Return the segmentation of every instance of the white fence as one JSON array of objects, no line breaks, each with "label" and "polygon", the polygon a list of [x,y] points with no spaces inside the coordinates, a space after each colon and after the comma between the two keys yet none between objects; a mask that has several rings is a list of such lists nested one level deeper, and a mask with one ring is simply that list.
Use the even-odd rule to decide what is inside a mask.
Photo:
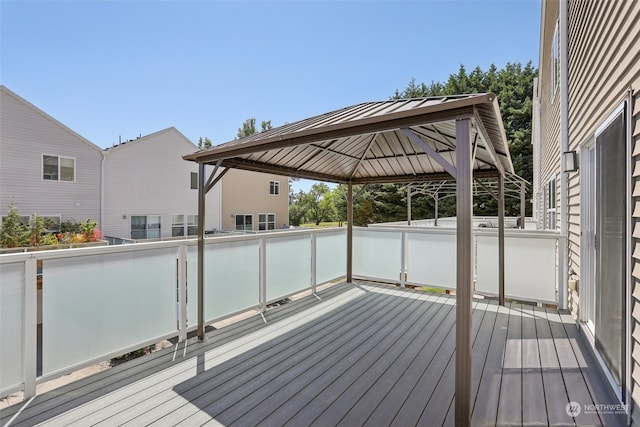
[{"label": "white fence", "polygon": [[[0,397],[25,388],[28,396],[34,393],[36,384],[97,362],[170,338],[184,339],[187,332],[197,328],[197,240],[183,240],[103,247],[0,255]],[[343,277],[346,270],[346,229],[296,230],[264,234],[207,238],[205,248],[205,320],[208,324],[250,309],[264,310],[267,304],[305,290],[315,290],[316,285]],[[354,276],[407,284],[455,289],[456,269],[455,230],[392,228],[354,228]],[[557,233],[506,231],[506,296],[511,298],[555,303]],[[497,295],[497,231],[477,229],[474,233],[476,260],[476,292]],[[41,373],[37,372],[37,328],[40,309],[42,321],[42,348]],[[36,288],[39,264],[42,270],[42,291]]]}]

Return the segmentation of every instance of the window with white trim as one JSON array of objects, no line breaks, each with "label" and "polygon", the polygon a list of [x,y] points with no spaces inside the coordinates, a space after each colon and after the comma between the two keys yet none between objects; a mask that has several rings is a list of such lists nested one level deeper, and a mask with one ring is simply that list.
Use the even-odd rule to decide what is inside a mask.
[{"label": "window with white trim", "polygon": [[249,231],[253,230],[253,214],[235,214],[235,227],[236,231]]},{"label": "window with white trim", "polygon": [[133,215],[130,217],[131,231],[131,239],[144,239],[161,238],[161,215]]},{"label": "window with white trim", "polygon": [[272,213],[261,213],[257,216],[259,216],[258,226],[258,230],[262,231],[267,230],[275,230],[276,219],[276,215]]},{"label": "window with white trim", "polygon": [[172,215],[172,237],[177,237],[184,236],[185,234],[185,226],[184,215],[179,214],[177,215]]},{"label": "window with white trim", "polygon": [[280,193],[280,185],[279,181],[270,181],[270,194],[273,195],[279,195]]},{"label": "window with white trim", "polygon": [[57,215],[43,215],[42,217],[45,228],[47,232],[51,233],[55,232],[59,232],[61,229],[61,216]]},{"label": "window with white trim", "polygon": [[187,215],[187,234],[188,236],[197,235],[198,233],[198,215]]},{"label": "window with white trim", "polygon": [[58,156],[43,154],[42,161],[42,176],[43,180],[71,182],[75,182],[75,158]]},{"label": "window with white trim", "polygon": [[196,172],[191,172],[190,177],[190,188],[193,189],[198,189],[198,173]]},{"label": "window with white trim", "polygon": [[556,179],[554,176],[549,182],[546,189],[547,201],[546,211],[547,213],[546,228],[552,230],[556,230]]}]

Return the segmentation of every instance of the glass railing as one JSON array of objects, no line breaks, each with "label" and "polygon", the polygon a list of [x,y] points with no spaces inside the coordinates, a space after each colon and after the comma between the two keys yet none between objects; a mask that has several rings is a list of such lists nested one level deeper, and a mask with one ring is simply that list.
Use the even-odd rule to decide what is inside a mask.
[{"label": "glass railing", "polygon": [[[114,246],[0,255],[0,397],[21,390],[33,396],[36,384],[91,364],[117,356],[169,338],[185,339],[187,333],[197,328],[197,241],[193,239]],[[346,228],[318,230],[295,230],[263,234],[225,236],[205,239],[205,265],[204,312],[207,324],[250,310],[265,310],[268,304],[303,291],[315,292],[315,286],[346,276]],[[456,289],[456,248],[455,229],[381,228],[354,228],[353,271],[355,277],[408,285]],[[555,304],[557,287],[556,264],[557,233],[515,230],[506,232],[506,297]],[[475,229],[474,237],[476,293],[497,295],[497,230]]]}]

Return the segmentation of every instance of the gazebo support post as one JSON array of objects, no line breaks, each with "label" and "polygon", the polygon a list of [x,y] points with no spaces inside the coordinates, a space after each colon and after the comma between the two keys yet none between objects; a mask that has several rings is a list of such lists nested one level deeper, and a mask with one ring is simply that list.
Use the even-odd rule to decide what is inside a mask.
[{"label": "gazebo support post", "polygon": [[197,336],[199,341],[204,341],[204,239],[205,217],[206,184],[205,181],[205,163],[199,163],[198,182],[198,229],[197,260],[198,300],[197,310],[198,314],[198,319]]},{"label": "gazebo support post", "polygon": [[410,226],[411,224],[412,212],[411,214],[412,202],[411,183],[407,185],[407,225]]},{"label": "gazebo support post", "polygon": [[525,228],[526,205],[526,186],[525,182],[520,182],[520,218],[521,216],[520,228],[523,229]]},{"label": "gazebo support post", "polygon": [[499,247],[498,258],[499,300],[499,305],[504,306],[505,304],[505,266],[504,259],[505,255],[504,240],[504,224],[505,208],[504,185],[504,177],[501,173],[497,178],[498,182],[498,249]]},{"label": "gazebo support post", "polygon": [[353,193],[352,182],[348,182],[347,189],[347,254],[346,279],[348,283],[352,283],[353,249]]},{"label": "gazebo support post", "polygon": [[457,119],[456,124],[456,161],[457,231],[456,238],[457,250],[456,303],[456,345],[455,368],[455,423],[457,427],[469,426],[471,421],[471,354],[472,344],[471,340],[472,318],[472,260],[472,213],[473,195],[472,191],[473,171],[473,163],[470,136],[471,123],[470,119]]}]

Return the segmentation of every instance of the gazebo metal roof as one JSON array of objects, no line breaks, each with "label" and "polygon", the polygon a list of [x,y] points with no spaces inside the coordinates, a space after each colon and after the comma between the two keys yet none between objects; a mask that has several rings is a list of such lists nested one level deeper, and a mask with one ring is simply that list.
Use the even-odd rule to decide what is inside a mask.
[{"label": "gazebo metal roof", "polygon": [[341,183],[403,182],[451,179],[451,175],[433,156],[440,157],[455,168],[455,118],[472,117],[471,139],[475,153],[474,170],[480,173],[501,170],[512,173],[513,169],[496,97],[490,93],[363,103],[288,124],[191,154],[183,158],[200,163],[214,164],[222,159],[221,166]]},{"label": "gazebo metal roof", "polygon": [[[474,177],[497,177],[499,221],[498,244],[500,304],[504,304],[504,175],[514,172],[496,96],[491,93],[364,103],[309,118],[197,152],[183,157],[199,164],[198,229],[198,337],[204,340],[204,219],[206,194],[230,168],[235,168],[347,184],[347,256],[346,280],[352,282],[353,193],[352,186],[358,183],[436,181],[455,179],[457,211],[456,264],[456,354],[455,367],[456,425],[469,426],[471,409],[471,313],[473,290],[472,211]],[[206,164],[215,164],[214,170],[205,182],[205,168]]]}]

